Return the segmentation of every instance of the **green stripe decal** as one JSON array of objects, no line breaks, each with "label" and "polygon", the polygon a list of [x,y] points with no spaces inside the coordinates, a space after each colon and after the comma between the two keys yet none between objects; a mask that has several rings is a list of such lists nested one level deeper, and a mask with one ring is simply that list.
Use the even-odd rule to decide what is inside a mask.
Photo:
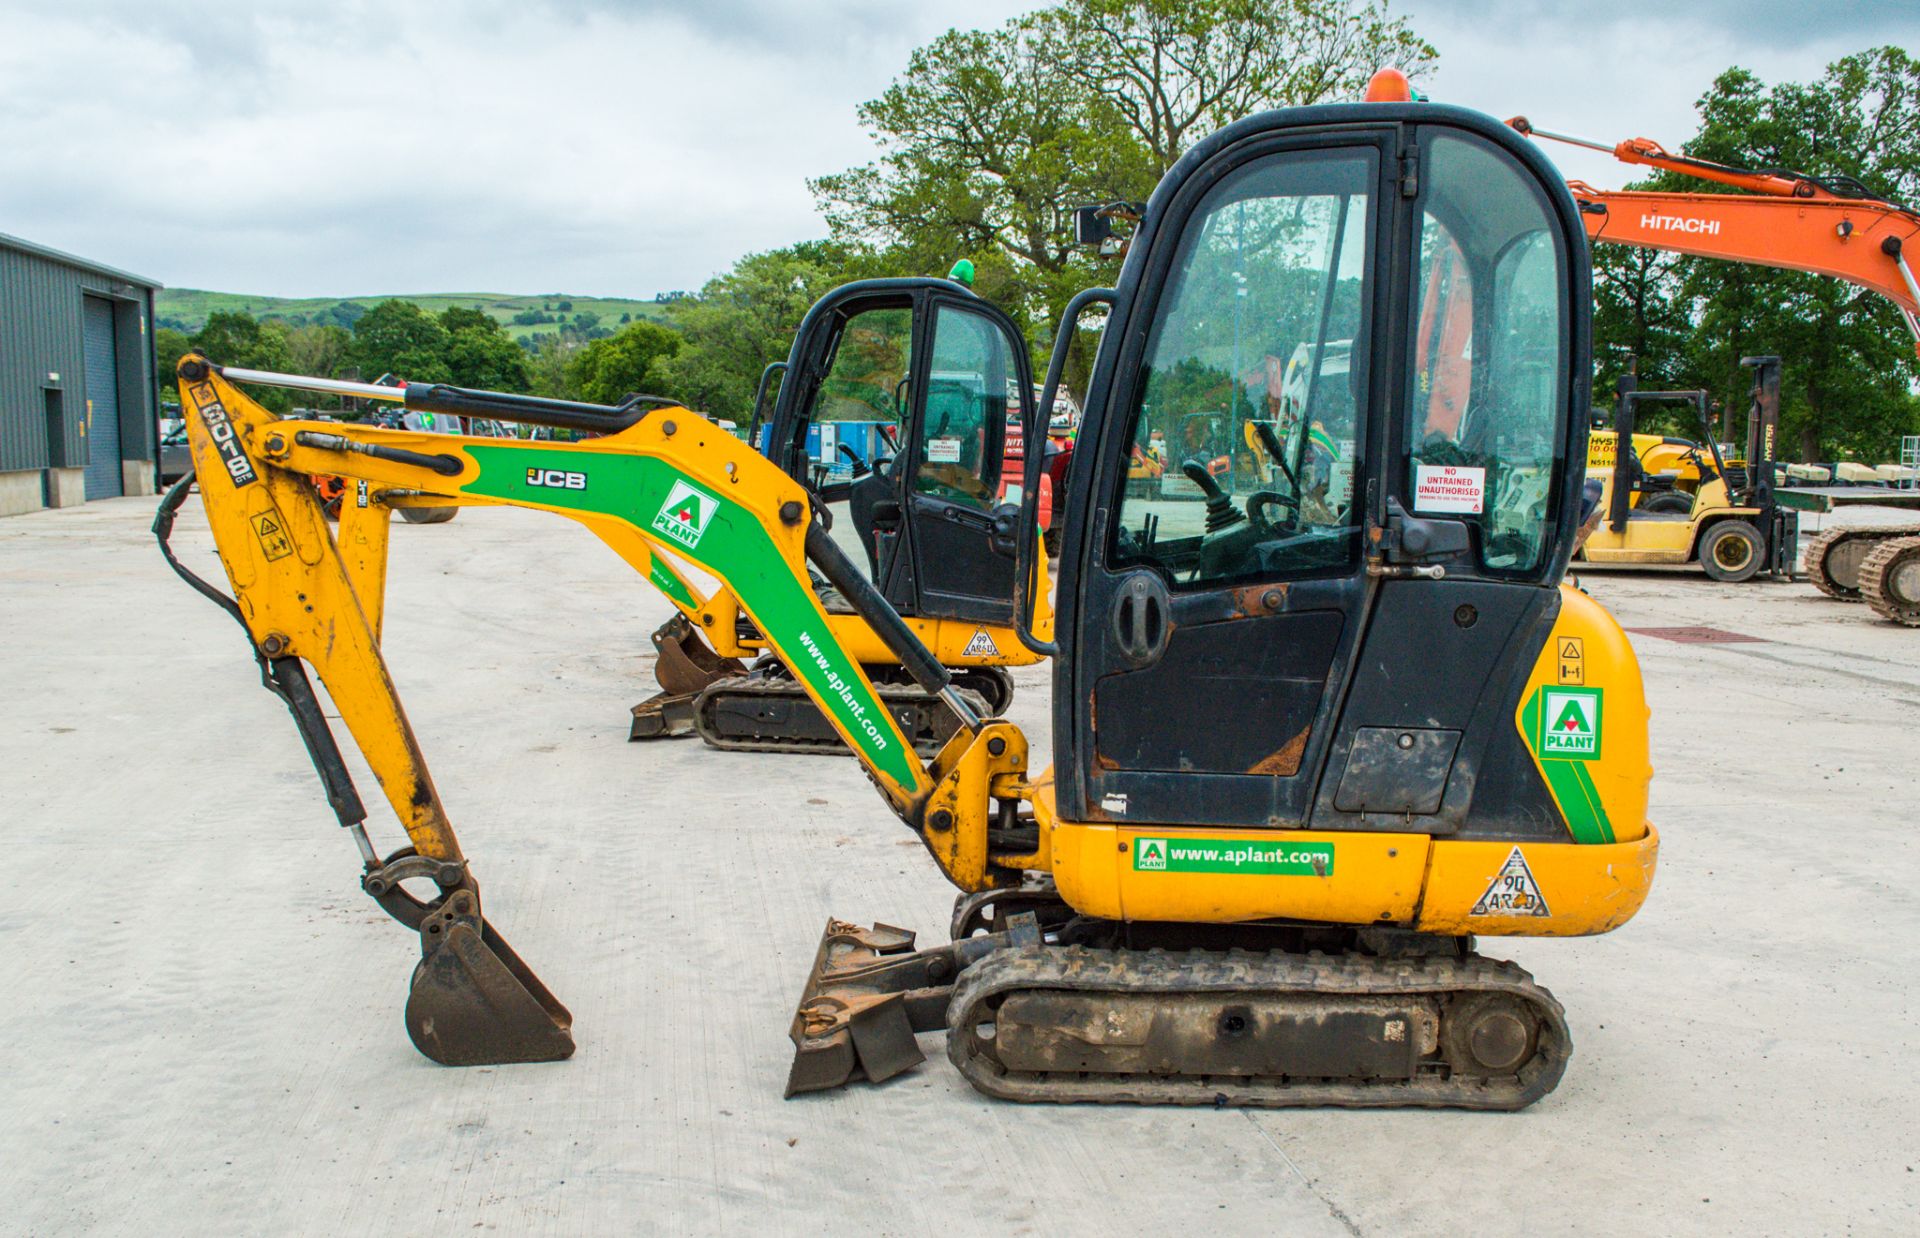
[{"label": "green stripe decal", "polygon": [[[1522,734],[1540,766],[1550,792],[1565,819],[1574,842],[1582,844],[1602,844],[1615,842],[1615,835],[1587,766],[1589,758],[1546,755],[1542,750],[1547,746],[1542,725],[1542,700],[1549,692],[1565,696],[1570,690],[1543,686],[1535,691],[1522,710]],[[1580,693],[1595,703],[1589,716],[1594,736],[1593,750],[1597,757],[1601,693],[1595,688]],[[1580,726],[1580,718],[1568,721],[1564,709],[1556,720],[1570,729]]]},{"label": "green stripe decal", "polygon": [[[480,475],[462,487],[466,492],[521,503],[604,514],[629,523],[644,534],[668,541],[678,555],[730,582],[786,665],[815,693],[867,761],[905,789],[919,786],[922,769],[890,714],[881,705],[835,637],[808,584],[798,579],[757,518],[742,505],[717,495],[659,458],[556,447],[468,445]],[[674,591],[654,578],[654,584],[672,597]]]},{"label": "green stripe decal", "polygon": [[686,584],[655,552],[650,564],[649,581],[671,600],[689,609],[698,609],[699,605]]}]

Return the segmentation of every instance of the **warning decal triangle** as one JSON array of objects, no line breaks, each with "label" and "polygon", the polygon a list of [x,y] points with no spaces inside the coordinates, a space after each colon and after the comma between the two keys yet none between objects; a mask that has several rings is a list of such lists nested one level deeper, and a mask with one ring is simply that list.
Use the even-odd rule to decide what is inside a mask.
[{"label": "warning decal triangle", "polygon": [[1516,846],[1488,888],[1474,905],[1469,914],[1476,916],[1513,916],[1546,917],[1552,915],[1520,848]]}]

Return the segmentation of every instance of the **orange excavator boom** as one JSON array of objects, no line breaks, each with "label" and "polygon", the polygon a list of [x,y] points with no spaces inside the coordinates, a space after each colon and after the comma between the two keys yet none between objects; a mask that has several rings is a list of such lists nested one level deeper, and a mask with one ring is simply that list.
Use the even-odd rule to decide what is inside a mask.
[{"label": "orange excavator boom", "polygon": [[1651,139],[1637,138],[1610,145],[1535,128],[1522,116],[1507,122],[1523,134],[1610,153],[1623,162],[1663,169],[1747,191],[1734,194],[1597,189],[1580,181],[1568,182],[1591,240],[1807,272],[1839,279],[1887,297],[1899,308],[1920,353],[1920,287],[1905,254],[1909,245],[1920,244],[1920,213],[1879,198],[1851,178],[1822,179],[1795,172],[1748,170],[1672,154]]}]

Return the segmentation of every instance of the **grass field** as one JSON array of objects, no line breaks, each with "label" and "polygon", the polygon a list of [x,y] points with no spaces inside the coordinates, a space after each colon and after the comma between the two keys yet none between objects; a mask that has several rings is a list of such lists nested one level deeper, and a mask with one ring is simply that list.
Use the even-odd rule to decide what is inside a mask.
[{"label": "grass field", "polygon": [[[563,323],[515,324],[514,315],[534,310],[574,324],[582,313],[598,315],[598,326],[618,331],[623,314],[638,320],[665,321],[668,309],[663,303],[621,298],[597,298],[565,294],[507,295],[488,293],[394,294],[346,297],[286,298],[179,288],[162,289],[156,301],[156,317],[160,326],[172,326],[190,333],[203,325],[209,314],[221,310],[241,311],[258,318],[277,317],[292,323],[329,323],[346,326],[352,317],[335,314],[336,307],[351,304],[367,309],[394,298],[413,302],[432,314],[453,306],[479,309],[496,318],[516,341],[536,332],[556,332]],[[571,307],[565,311],[558,308],[563,302]]]}]

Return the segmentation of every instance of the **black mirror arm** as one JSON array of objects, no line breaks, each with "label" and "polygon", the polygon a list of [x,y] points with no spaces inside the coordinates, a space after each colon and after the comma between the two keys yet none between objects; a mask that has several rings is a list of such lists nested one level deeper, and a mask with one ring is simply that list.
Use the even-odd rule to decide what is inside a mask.
[{"label": "black mirror arm", "polygon": [[1027,649],[1046,658],[1059,654],[1058,642],[1040,641],[1032,631],[1034,605],[1033,584],[1036,574],[1035,554],[1039,538],[1038,521],[1038,488],[1044,453],[1031,447],[1045,428],[1039,419],[1048,415],[1056,399],[1080,315],[1092,304],[1115,305],[1116,293],[1112,288],[1088,288],[1075,295],[1065,308],[1058,326],[1039,406],[1027,413],[1028,419],[1023,428],[1023,442],[1028,445],[1023,458],[1023,483],[1017,536],[1014,611],[1016,636]]}]

